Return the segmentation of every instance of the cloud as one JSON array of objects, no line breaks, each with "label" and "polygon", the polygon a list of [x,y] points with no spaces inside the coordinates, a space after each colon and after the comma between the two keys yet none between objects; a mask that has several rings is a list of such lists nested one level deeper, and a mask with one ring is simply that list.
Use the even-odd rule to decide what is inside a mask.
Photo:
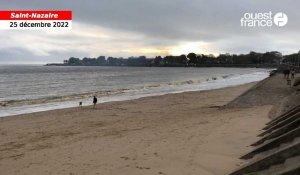
[{"label": "cloud", "polygon": [[[300,47],[298,30],[300,26],[299,20],[298,9],[300,1],[294,0],[279,1],[269,0],[260,1],[260,0],[247,1],[233,0],[220,1],[214,0],[154,0],[150,1],[132,0],[91,0],[87,2],[82,0],[65,1],[55,0],[51,1],[41,0],[34,0],[26,1],[13,0],[9,1],[1,1],[0,6],[6,9],[68,9],[73,10],[73,21],[74,23],[72,31],[0,31],[0,41],[8,44],[4,46],[0,46],[3,49],[20,48],[44,60],[53,57],[61,57],[69,53],[77,53],[79,57],[83,55],[88,56],[108,55],[109,56],[121,56],[142,55],[153,56],[161,54],[165,55],[182,51],[188,52],[190,51],[206,53],[217,53],[224,52],[245,53],[251,50],[263,51],[276,50],[286,53],[296,52]],[[288,25],[282,28],[246,28],[240,27],[240,19],[244,13],[249,12],[284,12],[289,16],[289,21]],[[0,62],[3,61],[0,56]]]}]

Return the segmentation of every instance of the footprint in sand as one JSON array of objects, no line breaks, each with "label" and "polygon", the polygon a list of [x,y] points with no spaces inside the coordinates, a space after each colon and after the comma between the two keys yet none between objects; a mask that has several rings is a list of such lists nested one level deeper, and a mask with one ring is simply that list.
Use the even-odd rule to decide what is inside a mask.
[{"label": "footprint in sand", "polygon": [[137,169],[142,169],[140,170],[145,169],[152,169],[150,167],[146,167],[136,166]]},{"label": "footprint in sand", "polygon": [[122,158],[120,159],[128,160],[129,158],[130,157],[123,156],[119,158]]}]

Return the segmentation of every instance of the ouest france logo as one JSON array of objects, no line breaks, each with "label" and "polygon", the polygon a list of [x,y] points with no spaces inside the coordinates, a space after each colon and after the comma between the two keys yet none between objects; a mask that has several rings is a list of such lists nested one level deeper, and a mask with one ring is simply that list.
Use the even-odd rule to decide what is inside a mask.
[{"label": "ouest france logo", "polygon": [[281,12],[275,14],[275,15],[270,11],[271,12],[261,13],[245,13],[242,17],[240,21],[242,27],[269,27],[276,26],[281,27],[285,26],[288,22],[288,17],[285,13]]}]

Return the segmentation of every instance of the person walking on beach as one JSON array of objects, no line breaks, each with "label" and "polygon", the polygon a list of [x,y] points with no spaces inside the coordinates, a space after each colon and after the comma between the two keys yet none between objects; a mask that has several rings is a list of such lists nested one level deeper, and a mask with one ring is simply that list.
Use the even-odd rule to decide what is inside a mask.
[{"label": "person walking on beach", "polygon": [[96,108],[97,100],[96,96],[94,96],[93,99],[93,108],[95,109]]},{"label": "person walking on beach", "polygon": [[284,78],[288,79],[289,78],[290,70],[289,69],[285,69],[283,72],[284,74]]},{"label": "person walking on beach", "polygon": [[292,69],[291,72],[291,79],[294,79],[295,73],[295,69]]}]

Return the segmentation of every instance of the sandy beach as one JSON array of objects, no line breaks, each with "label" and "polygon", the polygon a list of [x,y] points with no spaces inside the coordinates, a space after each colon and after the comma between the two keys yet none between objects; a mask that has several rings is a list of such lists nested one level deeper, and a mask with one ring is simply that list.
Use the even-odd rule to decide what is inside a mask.
[{"label": "sandy beach", "polygon": [[3,118],[0,119],[0,174],[6,175],[21,174],[35,175],[42,174],[65,174],[69,175],[84,174],[115,175],[121,174],[136,175],[146,174],[179,175],[224,175],[246,163],[238,158],[251,149],[248,145],[255,141],[260,130],[269,119],[268,115],[273,105],[268,104],[246,107],[234,107],[226,108],[222,107],[256,85],[256,82],[244,85],[209,91],[184,93],[142,98],[137,100],[99,104],[95,110],[90,107],[63,109]]}]

